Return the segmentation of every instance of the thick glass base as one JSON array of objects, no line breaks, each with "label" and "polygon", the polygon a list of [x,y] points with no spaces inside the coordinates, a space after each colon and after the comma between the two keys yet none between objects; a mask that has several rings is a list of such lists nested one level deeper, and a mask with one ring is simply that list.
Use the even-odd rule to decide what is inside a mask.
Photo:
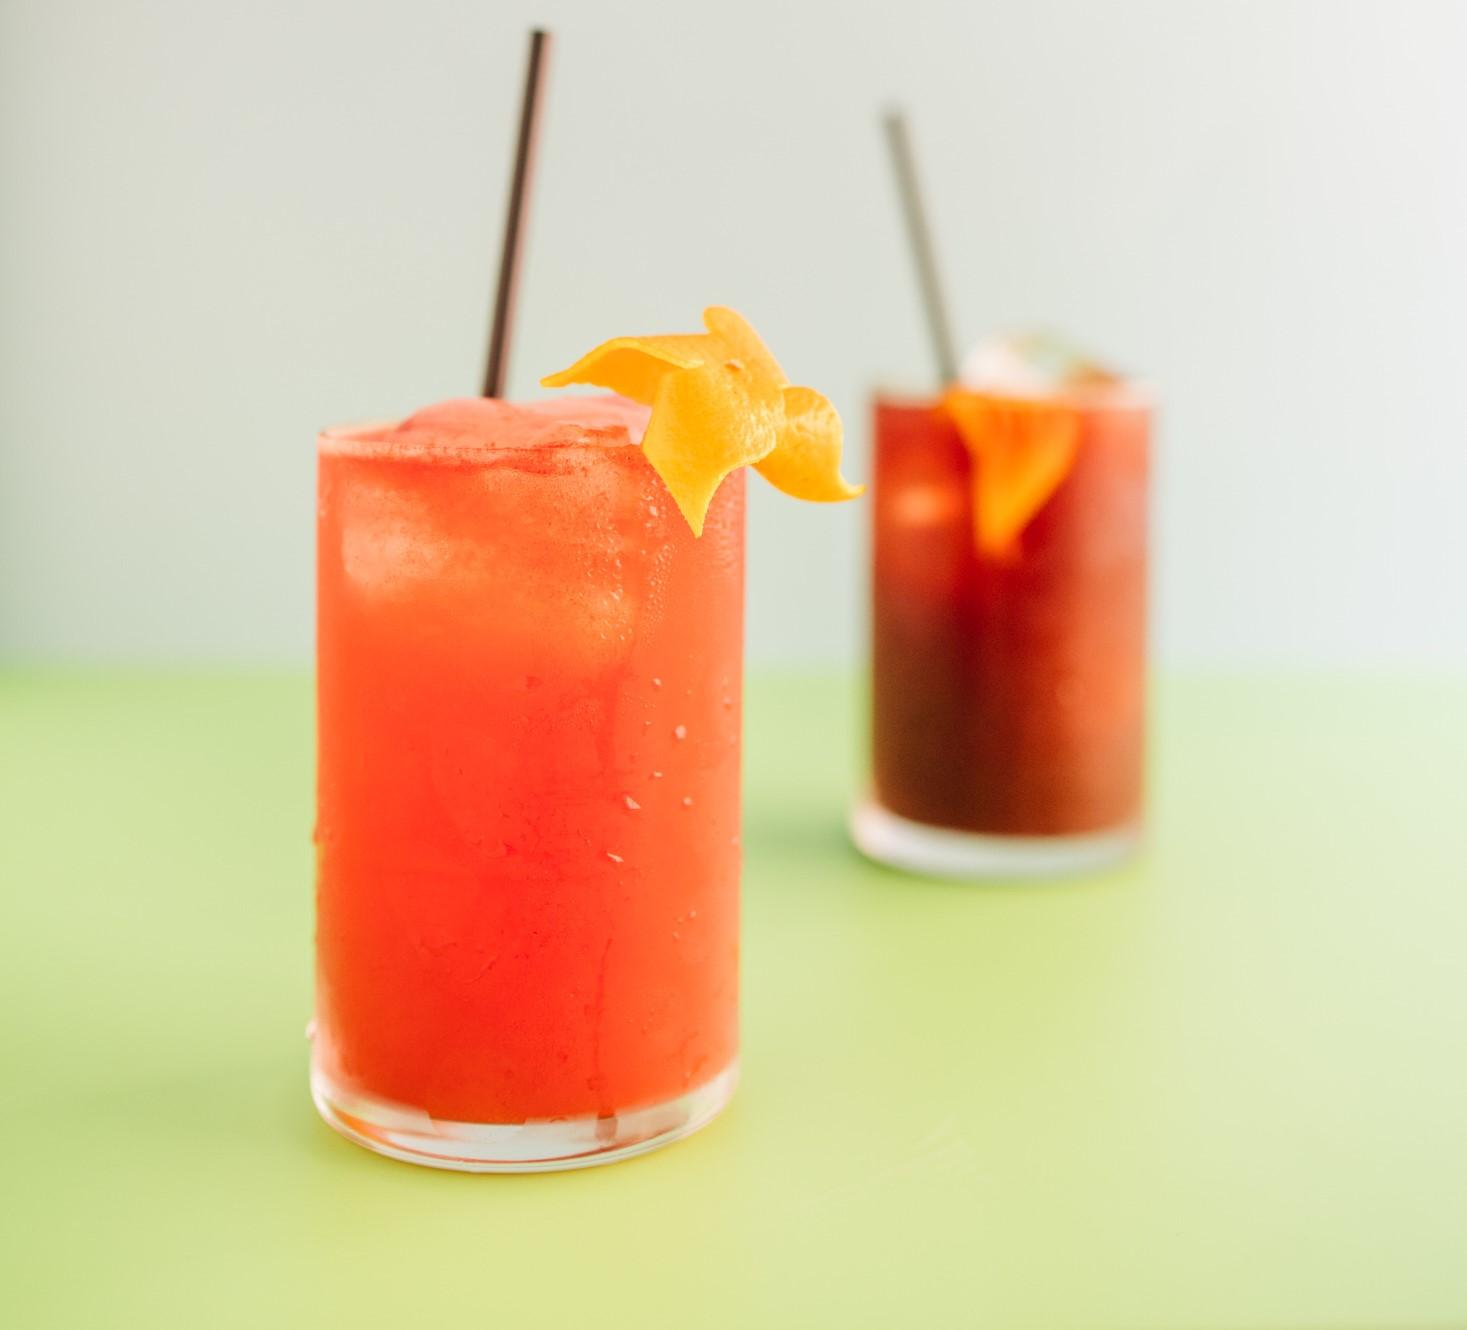
[{"label": "thick glass base", "polygon": [[854,806],[848,825],[857,848],[869,858],[892,867],[927,876],[975,880],[1051,878],[1100,870],[1127,858],[1139,846],[1140,826],[1132,823],[1109,831],[1076,835],[1026,836],[985,835],[926,825],[898,816],[868,798]]},{"label": "thick glass base", "polygon": [[469,1172],[541,1172],[586,1167],[626,1159],[684,1138],[708,1123],[730,1101],[738,1079],[737,1060],[714,1079],[674,1099],[612,1116],[541,1120],[515,1124],[469,1123],[434,1119],[422,1111],[359,1093],[344,1091],[313,1066],[311,1080],[312,1097],[323,1119],[344,1137],[387,1157],[427,1166]]}]

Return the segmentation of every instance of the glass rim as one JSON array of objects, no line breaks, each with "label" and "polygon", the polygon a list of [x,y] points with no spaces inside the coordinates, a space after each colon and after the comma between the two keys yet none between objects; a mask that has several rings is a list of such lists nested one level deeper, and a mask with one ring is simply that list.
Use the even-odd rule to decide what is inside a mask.
[{"label": "glass rim", "polygon": [[[1079,387],[1052,393],[1019,393],[969,389],[995,399],[1023,403],[1060,405],[1087,412],[1153,412],[1156,406],[1156,395],[1147,381],[1126,379],[1116,386],[1091,388]],[[868,389],[869,400],[874,404],[915,410],[940,404],[944,390],[880,382]]]},{"label": "glass rim", "polygon": [[329,426],[316,431],[317,454],[379,461],[461,465],[511,464],[532,455],[558,454],[573,448],[591,452],[619,452],[624,449],[641,450],[624,427],[616,425],[580,426],[567,422],[563,425],[566,437],[544,436],[530,443],[490,444],[460,439],[441,439],[436,445],[400,438],[389,441],[382,437],[402,424],[406,417]]}]

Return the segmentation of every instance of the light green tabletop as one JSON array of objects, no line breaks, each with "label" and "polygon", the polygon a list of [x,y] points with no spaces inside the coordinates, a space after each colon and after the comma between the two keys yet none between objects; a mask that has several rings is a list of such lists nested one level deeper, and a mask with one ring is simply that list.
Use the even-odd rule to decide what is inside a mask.
[{"label": "light green tabletop", "polygon": [[306,1092],[311,923],[311,700],[305,679],[7,676],[0,680],[0,1109],[6,1158],[0,1218],[0,1325],[30,1327],[785,1327],[1423,1327],[1467,1324],[1467,688],[1449,682],[1174,682],[1159,691],[1149,850],[1130,868],[1072,884],[972,887],[911,880],[859,861],[841,832],[859,728],[852,689],[830,681],[756,681],[748,693],[744,1083],[729,1113],[689,1142],[613,1167],[536,1178],[447,1175],[380,1160],[334,1137],[315,1117]]}]

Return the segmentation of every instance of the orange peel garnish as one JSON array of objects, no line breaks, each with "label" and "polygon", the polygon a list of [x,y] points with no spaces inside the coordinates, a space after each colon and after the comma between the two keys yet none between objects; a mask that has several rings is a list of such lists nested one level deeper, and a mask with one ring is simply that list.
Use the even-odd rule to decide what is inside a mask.
[{"label": "orange peel garnish", "polygon": [[975,462],[973,511],[976,543],[981,552],[999,559],[1011,556],[1021,533],[1069,474],[1077,454],[1079,425],[1074,409],[1054,402],[993,396],[962,389],[951,389],[943,396],[943,407]]},{"label": "orange peel garnish", "polygon": [[783,492],[799,499],[816,502],[837,502],[855,498],[864,491],[865,485],[853,485],[843,479],[839,468],[842,440],[841,423],[833,405],[822,394],[808,387],[788,386],[782,389],[783,416],[775,449],[756,465],[756,470],[768,481]]},{"label": "orange peel garnish", "polygon": [[705,334],[615,338],[601,344],[569,368],[540,380],[546,388],[585,383],[606,388],[653,408],[641,447],[696,536],[701,534],[707,510],[723,478],[741,466],[754,465],[769,482],[794,497],[821,503],[857,497],[865,486],[848,484],[840,475],[842,425],[833,405],[814,389],[792,385],[755,330],[734,310],[713,306],[704,312]]}]

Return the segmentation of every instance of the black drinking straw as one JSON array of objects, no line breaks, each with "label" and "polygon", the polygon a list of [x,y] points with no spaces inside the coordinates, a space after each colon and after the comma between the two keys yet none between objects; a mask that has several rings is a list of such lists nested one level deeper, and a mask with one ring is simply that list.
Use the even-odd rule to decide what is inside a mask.
[{"label": "black drinking straw", "polygon": [[941,383],[946,386],[957,378],[957,361],[931,234],[913,157],[906,118],[903,111],[893,108],[884,115],[883,120],[908,236],[916,268],[924,310]]},{"label": "black drinking straw", "polygon": [[510,340],[520,268],[521,240],[525,227],[532,171],[536,152],[543,88],[551,38],[547,30],[535,29],[530,33],[523,97],[501,252],[483,395],[490,398],[502,397],[506,383]]}]

